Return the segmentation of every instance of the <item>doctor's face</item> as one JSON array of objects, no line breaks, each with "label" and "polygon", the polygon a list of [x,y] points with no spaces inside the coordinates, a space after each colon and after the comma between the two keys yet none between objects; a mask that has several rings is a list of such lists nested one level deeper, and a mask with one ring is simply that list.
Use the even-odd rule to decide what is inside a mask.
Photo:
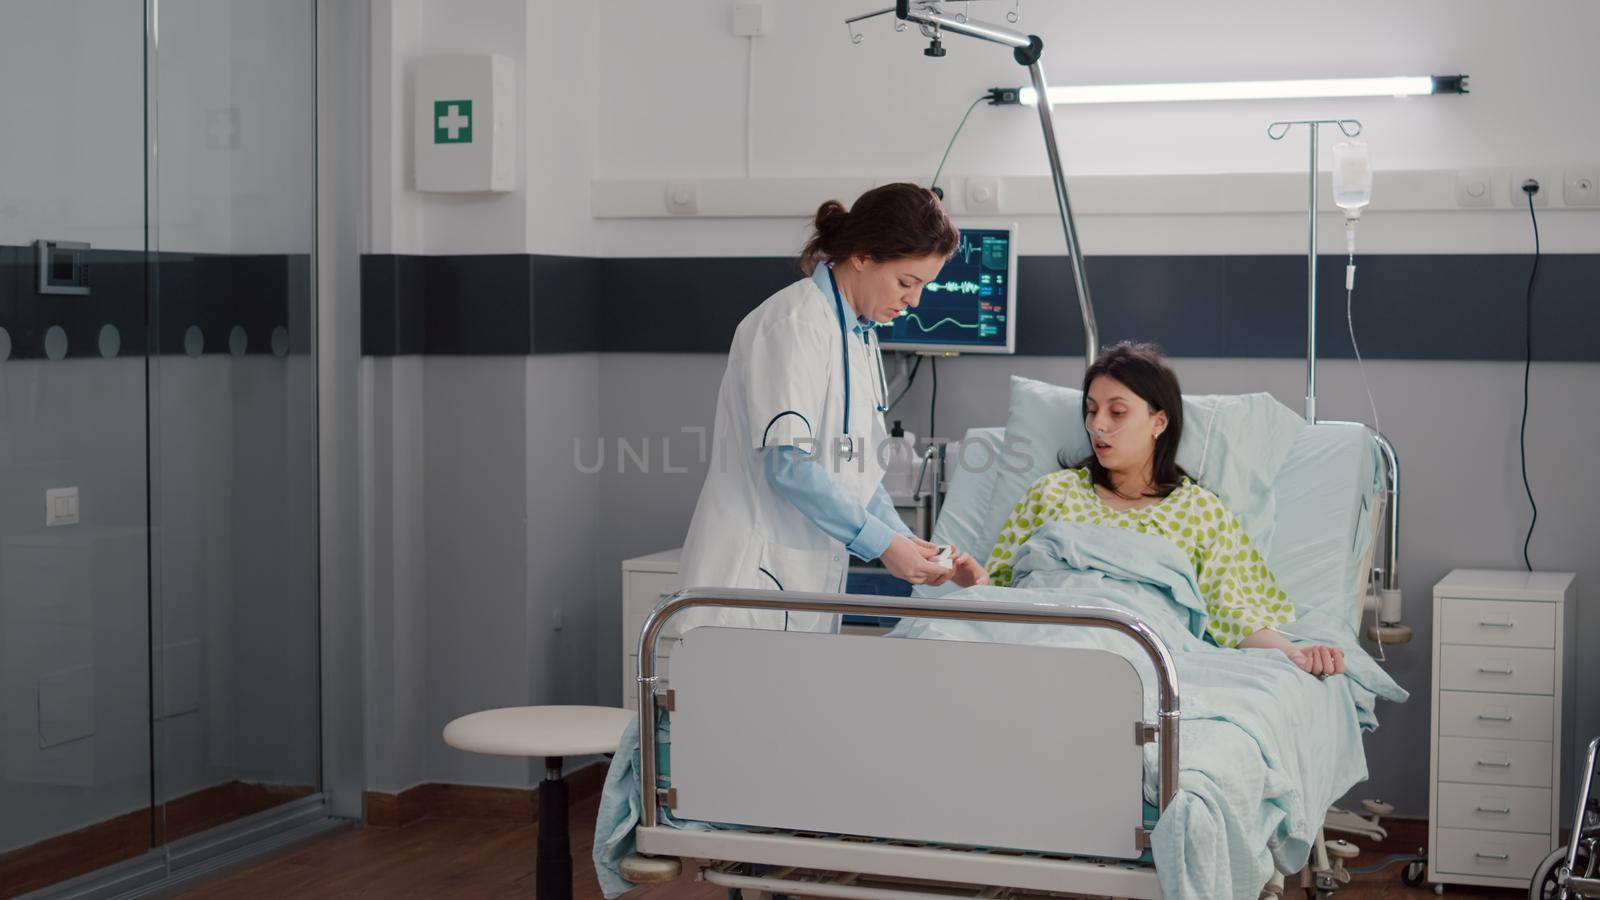
[{"label": "doctor's face", "polygon": [[945,262],[945,256],[933,256],[878,260],[855,257],[837,268],[846,268],[852,277],[846,291],[857,313],[876,323],[887,323],[918,305],[923,287],[938,275]]}]

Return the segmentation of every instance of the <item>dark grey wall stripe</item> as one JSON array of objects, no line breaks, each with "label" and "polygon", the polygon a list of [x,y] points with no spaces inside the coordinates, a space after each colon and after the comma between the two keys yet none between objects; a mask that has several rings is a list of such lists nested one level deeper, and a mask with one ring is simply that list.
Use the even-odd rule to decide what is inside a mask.
[{"label": "dark grey wall stripe", "polygon": [[68,340],[67,358],[99,357],[99,331],[109,323],[121,334],[119,356],[141,356],[150,349],[150,334],[159,334],[158,353],[184,354],[186,333],[192,325],[201,328],[205,354],[229,354],[229,336],[235,325],[244,329],[248,354],[272,354],[271,337],[275,328],[284,327],[289,335],[289,352],[301,354],[310,352],[311,272],[309,255],[234,255],[102,250],[90,250],[87,259],[91,290],[89,295],[39,295],[33,247],[0,246],[0,326],[8,332],[11,359],[45,359],[45,335],[53,325],[64,329]]},{"label": "dark grey wall stripe", "polygon": [[367,255],[362,260],[362,351],[369,355],[441,354],[448,355],[494,355],[593,351],[599,346],[599,259],[520,255],[440,256]]},{"label": "dark grey wall stripe", "polygon": [[[368,355],[602,352],[722,353],[740,319],[762,300],[801,275],[791,258],[584,258],[523,256],[368,256],[363,262],[363,352]],[[1087,262],[1103,341],[1139,339],[1159,341],[1173,356],[1303,358],[1305,350],[1305,260],[1298,256],[1093,256]],[[1358,259],[1355,320],[1364,356],[1391,359],[1509,360],[1522,358],[1522,303],[1532,257],[1512,254],[1459,255],[1369,255]],[[1600,362],[1600,254],[1562,254],[1543,257],[1535,303],[1535,358]],[[1082,331],[1068,259],[1063,256],[1028,256],[1020,258],[1018,351],[1026,355],[1074,355],[1081,352]],[[1324,358],[1351,358],[1345,326],[1344,258],[1329,256],[1320,260],[1319,351]]]}]

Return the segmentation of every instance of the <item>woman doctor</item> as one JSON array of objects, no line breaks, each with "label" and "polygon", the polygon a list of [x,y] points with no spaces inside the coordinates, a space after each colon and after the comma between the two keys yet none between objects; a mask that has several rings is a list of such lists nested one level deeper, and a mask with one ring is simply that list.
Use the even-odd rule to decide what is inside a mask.
[{"label": "woman doctor", "polygon": [[[887,323],[919,304],[920,293],[958,246],[959,234],[930,190],[910,183],[882,185],[862,195],[850,210],[833,200],[819,207],[800,262],[806,276],[773,295],[745,317],[736,330],[718,397],[711,464],[683,548],[680,585],[839,593],[844,590],[849,553],[866,560],[881,559],[890,573],[913,584],[941,584],[953,570],[932,560],[939,548],[914,537],[898,516],[883,486],[887,400],[873,324]],[[691,608],[673,619],[675,632],[705,624],[831,631],[832,615]]]}]

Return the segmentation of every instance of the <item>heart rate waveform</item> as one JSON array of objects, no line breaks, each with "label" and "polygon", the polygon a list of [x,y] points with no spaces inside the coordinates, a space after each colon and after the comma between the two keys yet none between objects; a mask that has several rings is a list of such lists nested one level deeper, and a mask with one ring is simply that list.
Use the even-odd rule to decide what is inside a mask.
[{"label": "heart rate waveform", "polygon": [[947,282],[933,282],[926,285],[926,290],[934,293],[945,292],[956,292],[966,294],[977,294],[982,290],[982,286],[977,283],[969,281],[949,281]]},{"label": "heart rate waveform", "polygon": [[963,266],[971,266],[973,256],[979,256],[982,268],[1004,272],[1009,261],[1009,234],[1005,232],[985,232],[963,229],[958,247],[952,258],[960,257]]},{"label": "heart rate waveform", "polygon": [[918,313],[907,313],[904,318],[917,326],[923,333],[928,333],[948,323],[960,328],[979,329],[983,327],[981,323],[967,323],[961,322],[953,317],[947,316],[937,321],[931,326],[925,324]]}]

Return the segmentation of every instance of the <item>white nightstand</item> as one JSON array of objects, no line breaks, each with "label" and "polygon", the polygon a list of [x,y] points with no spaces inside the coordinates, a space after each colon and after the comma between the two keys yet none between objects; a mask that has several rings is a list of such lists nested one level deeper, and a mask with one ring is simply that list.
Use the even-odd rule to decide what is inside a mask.
[{"label": "white nightstand", "polygon": [[1576,660],[1565,644],[1576,628],[1575,575],[1568,573],[1473,570],[1457,569],[1434,587],[1431,768],[1428,877],[1437,886],[1448,883],[1525,888],[1545,855],[1559,844],[1563,749],[1571,734],[1575,704],[1572,689]]},{"label": "white nightstand", "polygon": [[680,564],[681,548],[674,549],[622,561],[623,602],[622,659],[623,669],[622,704],[626,709],[637,710],[637,686],[636,682],[637,646],[640,633],[647,617],[663,596],[675,590]]}]

